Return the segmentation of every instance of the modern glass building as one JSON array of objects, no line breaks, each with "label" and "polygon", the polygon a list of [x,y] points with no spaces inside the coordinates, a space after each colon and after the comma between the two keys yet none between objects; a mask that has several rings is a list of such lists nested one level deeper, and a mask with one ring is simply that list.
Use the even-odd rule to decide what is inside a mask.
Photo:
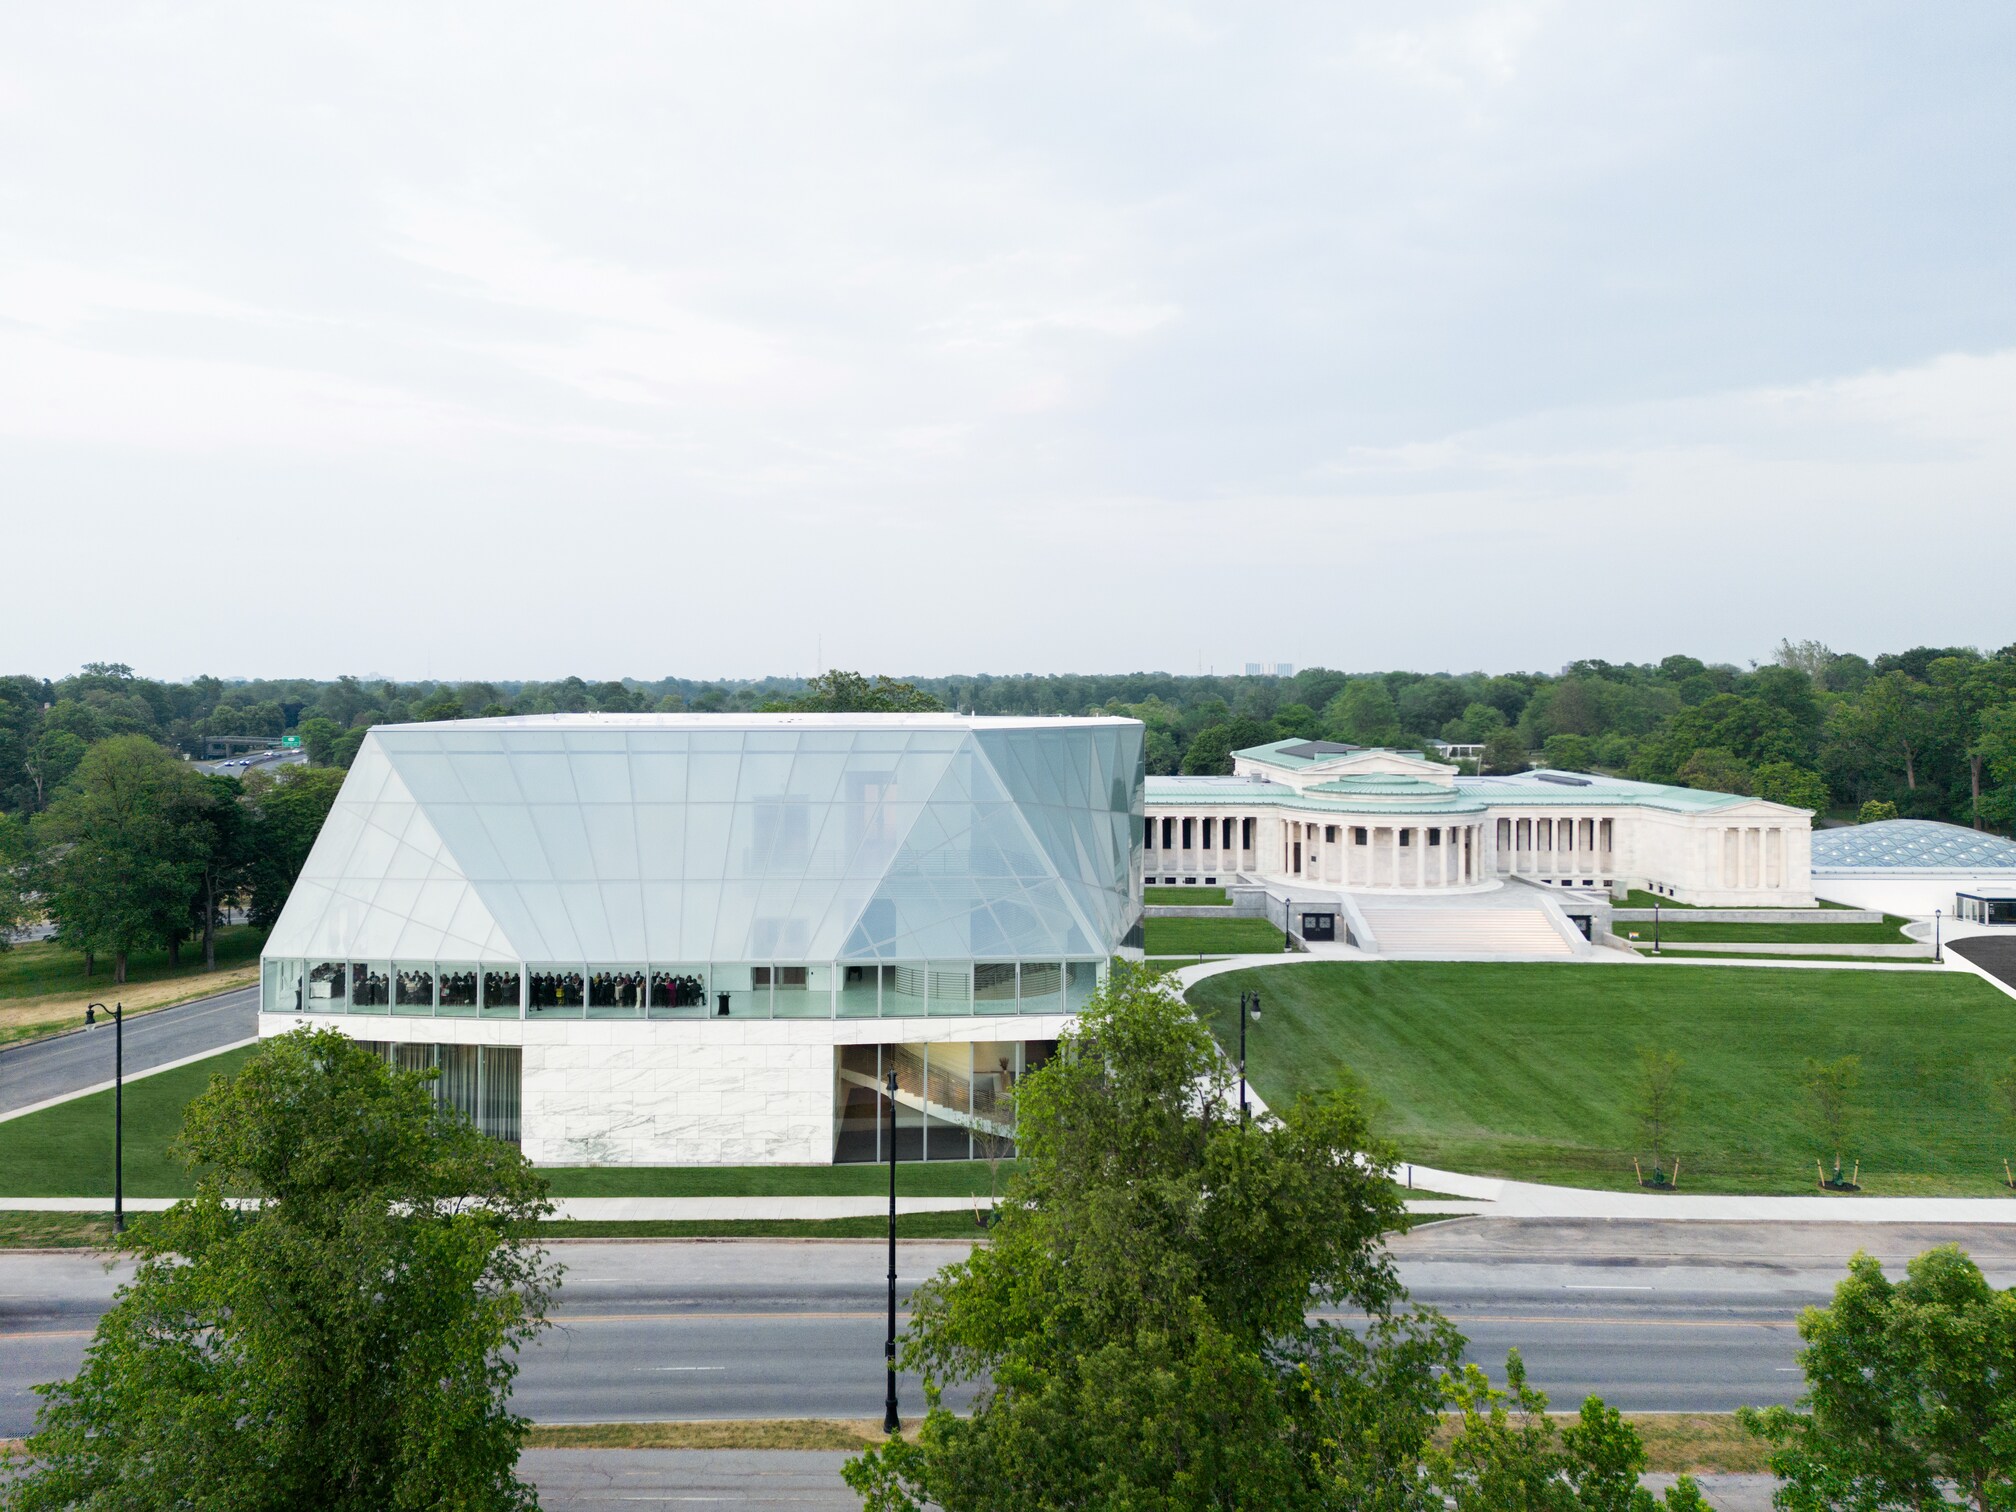
[{"label": "modern glass building", "polygon": [[725,1163],[873,1158],[882,1153],[874,1108],[883,1071],[898,1072],[899,1155],[962,1158],[1002,1136],[1014,1081],[1097,988],[1112,954],[1139,943],[1143,799],[1142,726],[1132,720],[993,719],[943,715],[560,715],[376,728],[369,733],[264,953],[262,1033],[327,1021],[404,1063],[440,1065],[442,1095],[541,1162]]}]

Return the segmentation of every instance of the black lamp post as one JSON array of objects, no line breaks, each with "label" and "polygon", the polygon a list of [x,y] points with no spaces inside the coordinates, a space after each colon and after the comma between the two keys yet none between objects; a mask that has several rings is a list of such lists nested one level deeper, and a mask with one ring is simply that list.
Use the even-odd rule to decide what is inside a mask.
[{"label": "black lamp post", "polygon": [[900,1431],[897,1390],[896,1320],[897,1298],[896,1242],[897,1235],[896,1073],[892,1068],[887,1074],[885,1083],[889,1109],[889,1179],[888,1316],[887,1335],[885,1344],[886,1386],[884,1432],[892,1435]]},{"label": "black lamp post", "polygon": [[1660,953],[1660,900],[1655,894],[1654,903],[1654,934],[1653,951],[1655,955]]},{"label": "black lamp post", "polygon": [[1242,993],[1240,1005],[1240,1050],[1239,1055],[1240,1083],[1239,1103],[1242,1127],[1248,1122],[1249,1116],[1246,1069],[1247,1057],[1246,1037],[1248,1020],[1257,1022],[1260,1016],[1260,995],[1255,992],[1250,994]]},{"label": "black lamp post", "polygon": [[1934,964],[1943,964],[1943,958],[1941,948],[1941,910],[1935,908],[1934,923]]},{"label": "black lamp post", "polygon": [[[110,1009],[115,1028],[114,1038],[115,1044],[115,1195],[114,1222],[115,1234],[124,1231],[123,1201],[123,1003]],[[87,1013],[107,1008],[102,1002],[87,1005]]]}]

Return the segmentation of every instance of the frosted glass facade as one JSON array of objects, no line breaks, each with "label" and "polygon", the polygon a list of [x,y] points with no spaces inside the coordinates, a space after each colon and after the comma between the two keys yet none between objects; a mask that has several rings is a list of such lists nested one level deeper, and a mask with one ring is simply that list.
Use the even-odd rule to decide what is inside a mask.
[{"label": "frosted glass facade", "polygon": [[264,1008],[273,1013],[547,1019],[946,1017],[1072,1011],[1095,989],[1099,966],[1139,931],[1143,776],[1141,726],[1130,720],[995,720],[950,716],[560,716],[383,727],[369,733],[265,950]]}]

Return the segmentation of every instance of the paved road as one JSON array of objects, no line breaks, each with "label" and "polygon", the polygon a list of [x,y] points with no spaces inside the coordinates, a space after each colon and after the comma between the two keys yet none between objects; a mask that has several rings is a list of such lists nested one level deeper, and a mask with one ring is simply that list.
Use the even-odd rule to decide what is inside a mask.
[{"label": "paved road", "polygon": [[[132,1017],[125,1026],[124,1065],[129,1074],[254,1037],[257,1033],[257,988],[247,987],[213,997]],[[0,1114],[110,1081],[113,1067],[113,1032],[108,1022],[92,1030],[0,1050]]]},{"label": "paved road", "polygon": [[[2001,1229],[1923,1231],[1896,1226],[1631,1223],[1465,1220],[1418,1231],[1394,1245],[1404,1279],[1418,1302],[1443,1308],[1472,1339],[1472,1356],[1500,1375],[1508,1347],[1521,1349],[1534,1382],[1567,1408],[1592,1391],[1624,1410],[1715,1410],[1793,1399],[1798,1393],[1796,1312],[1827,1298],[1857,1246],[1894,1265],[1946,1238],[1964,1242],[1998,1286],[2016,1285],[2016,1237]],[[879,1417],[884,1253],[876,1243],[687,1242],[558,1245],[568,1269],[551,1330],[527,1355],[516,1396],[518,1408],[540,1422],[798,1416]],[[23,1432],[33,1416],[32,1383],[72,1373],[115,1279],[91,1256],[0,1254],[0,1438]],[[900,1290],[965,1252],[958,1244],[907,1243],[900,1254]],[[916,1381],[901,1383],[906,1413],[922,1402]]]},{"label": "paved road", "polygon": [[2016,939],[2006,935],[1976,935],[1948,941],[1945,948],[1963,957],[2006,984],[2016,986]]}]

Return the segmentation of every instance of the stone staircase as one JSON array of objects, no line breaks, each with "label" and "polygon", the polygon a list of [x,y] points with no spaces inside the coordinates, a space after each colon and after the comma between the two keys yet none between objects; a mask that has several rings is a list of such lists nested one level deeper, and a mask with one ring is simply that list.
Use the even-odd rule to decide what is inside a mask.
[{"label": "stone staircase", "polygon": [[1499,902],[1484,907],[1454,900],[1429,904],[1392,905],[1360,894],[1357,902],[1382,956],[1514,956],[1526,958],[1571,958],[1578,953],[1539,900],[1519,903]]}]

